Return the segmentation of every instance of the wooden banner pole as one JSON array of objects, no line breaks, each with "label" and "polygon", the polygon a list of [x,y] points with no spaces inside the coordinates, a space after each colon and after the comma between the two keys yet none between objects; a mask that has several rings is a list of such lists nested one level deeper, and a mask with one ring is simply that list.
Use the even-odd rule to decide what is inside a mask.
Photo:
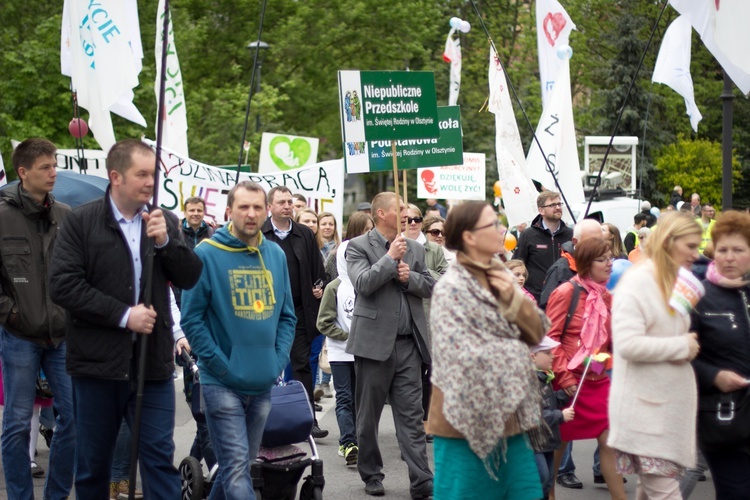
[{"label": "wooden banner pole", "polygon": [[[398,167],[396,145],[396,140],[394,139],[390,142],[392,142],[392,155],[393,173],[395,192],[397,195],[399,192],[399,188]],[[401,225],[400,209],[397,209],[397,213],[400,215],[397,218],[397,234],[401,234],[402,230]]]},{"label": "wooden banner pole", "polygon": [[407,172],[406,170],[402,170],[402,174],[403,194],[403,200],[408,209],[408,207],[407,184]]}]

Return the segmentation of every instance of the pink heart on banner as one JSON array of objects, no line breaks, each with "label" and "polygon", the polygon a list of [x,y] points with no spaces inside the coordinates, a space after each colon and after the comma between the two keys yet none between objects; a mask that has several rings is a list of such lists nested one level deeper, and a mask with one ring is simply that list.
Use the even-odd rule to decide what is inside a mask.
[{"label": "pink heart on banner", "polygon": [[558,12],[554,14],[550,12],[545,17],[543,21],[543,29],[546,37],[550,45],[554,46],[558,37],[566,25],[566,21],[564,15]]}]

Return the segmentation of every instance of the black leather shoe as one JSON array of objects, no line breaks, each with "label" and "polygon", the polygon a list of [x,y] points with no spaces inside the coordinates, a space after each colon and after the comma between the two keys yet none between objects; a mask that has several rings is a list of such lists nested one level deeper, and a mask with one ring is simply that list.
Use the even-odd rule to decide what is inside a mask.
[{"label": "black leather shoe", "polygon": [[705,482],[707,479],[704,473],[698,478],[698,482]]},{"label": "black leather shoe", "polygon": [[561,486],[565,488],[574,489],[582,489],[583,485],[581,481],[572,473],[561,475],[557,477],[557,483]]},{"label": "black leather shoe", "polygon": [[385,493],[385,491],[381,480],[372,480],[366,484],[365,489],[365,494],[373,496],[383,496]]},{"label": "black leather shoe", "polygon": [[315,403],[314,406],[314,410],[317,412],[322,412],[323,410],[323,409],[322,405]]},{"label": "black leather shoe", "polygon": [[[594,478],[593,482],[595,483],[593,484],[606,484],[606,482],[603,475],[600,475],[594,474],[593,478]],[[627,484],[627,479],[623,476],[623,484]]]},{"label": "black leather shoe", "polygon": [[320,428],[316,423],[313,427],[311,434],[314,438],[318,439],[320,438],[324,438],[329,435],[329,431],[320,429]]},{"label": "black leather shoe", "polygon": [[429,443],[433,443],[434,441],[434,436],[431,434],[426,434],[426,442]]},{"label": "black leather shoe", "polygon": [[412,500],[431,500],[433,497],[433,483],[431,480],[422,490],[421,492],[417,493],[412,493],[411,496]]}]

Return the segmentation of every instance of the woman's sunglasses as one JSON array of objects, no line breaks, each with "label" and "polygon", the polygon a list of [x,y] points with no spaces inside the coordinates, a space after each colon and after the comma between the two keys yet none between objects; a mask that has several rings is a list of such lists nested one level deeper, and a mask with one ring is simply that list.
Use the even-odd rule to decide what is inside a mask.
[{"label": "woman's sunglasses", "polygon": [[443,231],[439,229],[432,229],[426,232],[428,233],[434,237],[439,237],[443,236]]},{"label": "woman's sunglasses", "polygon": [[423,218],[421,217],[409,217],[407,218],[408,224],[416,223],[420,224],[423,222]]}]

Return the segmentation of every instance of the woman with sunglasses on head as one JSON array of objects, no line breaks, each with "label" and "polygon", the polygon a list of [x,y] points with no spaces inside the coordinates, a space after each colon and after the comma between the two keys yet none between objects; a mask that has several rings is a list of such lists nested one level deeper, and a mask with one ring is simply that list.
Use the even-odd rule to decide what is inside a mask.
[{"label": "woman with sunglasses on head", "polygon": [[[602,238],[589,238],[577,244],[574,258],[578,274],[555,289],[550,296],[546,310],[552,326],[547,335],[562,345],[555,349],[553,365],[555,389],[563,389],[571,399],[576,416],[574,420],[561,424],[560,429],[562,447],[556,451],[553,471],[557,471],[568,441],[597,439],[600,453],[600,468],[612,499],[622,500],[626,498],[622,477],[616,472],[614,451],[607,444],[609,430],[608,407],[610,380],[606,370],[611,349],[611,308],[612,298],[605,286],[611,275],[613,259],[609,243]],[[602,355],[596,362],[590,362],[591,356]]]},{"label": "woman with sunglasses on head", "polygon": [[[638,475],[637,498],[683,499],[678,483],[687,467],[694,467],[696,458],[696,381],[690,362],[698,353],[699,348],[695,333],[690,333],[690,303],[680,294],[685,278],[679,277],[679,272],[694,280],[689,269],[699,254],[698,249],[702,239],[702,228],[691,214],[672,212],[662,217],[650,236],[646,252],[647,258],[622,276],[617,285],[614,295],[613,320],[614,365],[609,406],[610,432],[608,443],[615,451],[618,472]],[[681,297],[676,303],[672,297]]]},{"label": "woman with sunglasses on head", "polygon": [[442,248],[446,261],[451,265],[456,259],[456,253],[445,247],[444,229],[445,219],[439,216],[429,216],[424,219],[423,223],[422,230],[427,240],[438,245]]},{"label": "woman with sunglasses on head", "polygon": [[415,240],[425,246],[425,265],[436,280],[446,272],[448,264],[441,248],[435,243],[428,240],[426,236],[422,233],[423,221],[421,210],[415,204],[409,204],[407,208],[407,224],[403,233],[405,237]]}]

